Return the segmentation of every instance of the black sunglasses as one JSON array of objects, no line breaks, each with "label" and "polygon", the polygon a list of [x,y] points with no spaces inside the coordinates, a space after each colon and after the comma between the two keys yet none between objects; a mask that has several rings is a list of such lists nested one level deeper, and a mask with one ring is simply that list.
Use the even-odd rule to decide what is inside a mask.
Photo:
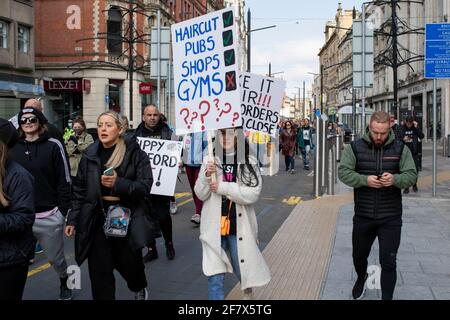
[{"label": "black sunglasses", "polygon": [[31,123],[33,124],[38,122],[38,118],[33,116],[34,117],[29,117],[20,119],[19,123],[22,125],[27,123]]}]

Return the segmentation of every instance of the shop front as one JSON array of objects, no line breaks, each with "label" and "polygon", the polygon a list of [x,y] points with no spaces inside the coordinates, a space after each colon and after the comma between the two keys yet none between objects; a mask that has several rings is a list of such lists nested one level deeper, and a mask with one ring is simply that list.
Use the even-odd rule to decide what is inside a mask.
[{"label": "shop front", "polygon": [[55,95],[59,95],[61,99],[50,101],[44,110],[49,121],[58,128],[62,130],[67,127],[70,121],[79,116],[83,116],[83,92],[90,92],[90,81],[81,79],[54,79],[51,81],[44,81],[44,89],[46,94]]}]

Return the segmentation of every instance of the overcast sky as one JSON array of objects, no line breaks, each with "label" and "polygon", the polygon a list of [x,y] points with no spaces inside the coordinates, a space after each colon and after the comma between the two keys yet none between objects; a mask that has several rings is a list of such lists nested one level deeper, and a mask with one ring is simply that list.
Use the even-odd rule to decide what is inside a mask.
[{"label": "overcast sky", "polygon": [[340,1],[330,0],[279,0],[275,1],[259,0],[245,0],[246,9],[251,8],[252,20],[251,30],[276,24],[276,28],[252,32],[252,73],[268,74],[269,61],[272,65],[272,73],[285,72],[281,75],[287,82],[287,93],[292,96],[299,90],[294,87],[302,87],[304,79],[306,82],[306,91],[310,89],[313,78],[308,72],[319,73],[319,60],[318,53],[324,42],[324,30],[326,22],[334,19],[339,1],[344,9],[351,10],[355,6],[357,10],[361,11],[362,0],[344,0]]}]

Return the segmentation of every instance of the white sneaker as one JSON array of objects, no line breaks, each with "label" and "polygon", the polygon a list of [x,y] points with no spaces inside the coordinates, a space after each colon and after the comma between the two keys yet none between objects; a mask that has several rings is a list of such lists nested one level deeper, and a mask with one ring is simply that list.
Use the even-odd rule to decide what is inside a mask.
[{"label": "white sneaker", "polygon": [[175,202],[170,202],[170,213],[173,215],[177,213],[177,208],[178,210],[177,203]]},{"label": "white sneaker", "polygon": [[200,224],[201,216],[199,214],[195,214],[191,217],[190,221],[196,224]]},{"label": "white sneaker", "polygon": [[243,300],[254,300],[254,297],[252,288],[247,288],[243,290]]},{"label": "white sneaker", "polygon": [[148,300],[148,292],[147,288],[145,288],[138,292],[135,292],[135,300]]}]

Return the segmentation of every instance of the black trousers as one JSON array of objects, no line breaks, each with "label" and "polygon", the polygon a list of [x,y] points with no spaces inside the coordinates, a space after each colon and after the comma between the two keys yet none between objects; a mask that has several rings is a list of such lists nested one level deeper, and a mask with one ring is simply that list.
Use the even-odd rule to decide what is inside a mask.
[{"label": "black trousers", "polygon": [[0,301],[10,300],[22,300],[23,293],[27,277],[28,269],[28,262],[23,265],[17,265],[8,267],[4,267],[0,268]]},{"label": "black trousers", "polygon": [[392,300],[397,277],[396,266],[396,258],[398,249],[400,244],[402,220],[401,216],[392,217],[378,220],[364,218],[358,216],[354,216],[353,221],[353,231],[352,235],[353,251],[353,263],[358,277],[364,277],[367,272],[368,262],[367,262],[371,249],[373,243],[376,237],[378,238],[379,248],[379,258],[381,266],[381,288],[383,300]]},{"label": "black trousers", "polygon": [[141,252],[133,250],[126,238],[122,238],[106,237],[103,231],[102,227],[97,227],[94,239],[88,257],[88,266],[92,292],[92,296],[94,300],[115,300],[115,280],[113,272],[115,268],[126,281],[129,289],[133,292],[137,292],[147,287],[147,284]]}]

